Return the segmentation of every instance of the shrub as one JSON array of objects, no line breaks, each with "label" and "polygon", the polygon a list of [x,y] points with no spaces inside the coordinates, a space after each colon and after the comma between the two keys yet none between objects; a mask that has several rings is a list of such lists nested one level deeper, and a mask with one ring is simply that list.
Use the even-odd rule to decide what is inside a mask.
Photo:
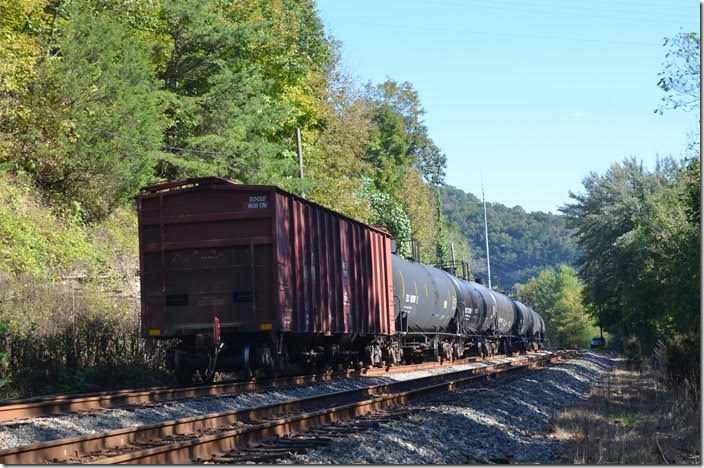
[{"label": "shrub", "polygon": [[118,209],[100,223],[88,225],[81,222],[65,208],[49,208],[20,177],[0,176],[0,324],[0,398],[15,397],[46,393],[88,391],[104,388],[158,383],[166,378],[162,345],[156,344],[154,351],[146,351],[147,344],[139,334],[139,294],[136,214],[128,207]]},{"label": "shrub", "polygon": [[626,339],[624,346],[625,355],[627,364],[628,367],[634,369],[641,369],[642,365],[642,356],[640,340],[637,336],[631,336]]},{"label": "shrub", "polygon": [[63,392],[79,392],[133,385],[153,385],[167,380],[162,350],[147,352],[145,340],[141,338],[135,298],[106,293],[100,286],[88,283],[77,288],[58,283],[49,283],[27,276],[4,280],[12,294],[5,294],[0,311],[0,322],[4,331],[0,334],[0,348],[6,359],[0,361],[6,385],[0,389],[6,396],[13,394],[17,396]]},{"label": "shrub", "polygon": [[700,394],[700,368],[701,364],[700,355],[700,341],[698,336],[694,333],[687,334],[679,334],[659,342],[655,352],[656,358],[669,384],[674,387],[679,387],[683,386],[697,396]]}]

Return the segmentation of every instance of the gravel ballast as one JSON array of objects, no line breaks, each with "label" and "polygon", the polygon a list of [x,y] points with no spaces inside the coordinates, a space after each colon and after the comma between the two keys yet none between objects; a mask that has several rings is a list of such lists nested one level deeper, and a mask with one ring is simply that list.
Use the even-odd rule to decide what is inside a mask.
[{"label": "gravel ballast", "polygon": [[356,389],[378,384],[404,380],[465,369],[481,367],[501,362],[507,362],[507,358],[496,360],[448,366],[439,368],[412,372],[391,373],[382,377],[372,377],[352,378],[287,389],[275,389],[259,392],[249,392],[226,396],[181,400],[171,402],[77,413],[52,417],[41,417],[16,422],[0,424],[0,450],[17,447],[50,440],[103,432],[115,429],[147,425],[194,416],[258,406],[314,396],[330,392]]},{"label": "gravel ballast", "polygon": [[294,463],[388,464],[392,463],[415,464],[440,463],[456,464],[473,463],[561,463],[565,458],[566,444],[547,438],[546,427],[550,416],[563,407],[574,405],[587,398],[593,385],[611,366],[610,359],[591,353],[585,353],[578,357],[540,371],[520,371],[520,375],[499,379],[421,401],[412,405],[410,414],[382,422],[374,429],[356,433],[329,445],[294,455],[279,462]]}]

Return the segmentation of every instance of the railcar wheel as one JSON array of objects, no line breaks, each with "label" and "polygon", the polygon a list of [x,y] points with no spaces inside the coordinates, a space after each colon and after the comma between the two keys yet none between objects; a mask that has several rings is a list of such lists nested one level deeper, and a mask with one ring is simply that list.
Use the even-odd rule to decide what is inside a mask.
[{"label": "railcar wheel", "polygon": [[253,373],[250,361],[250,350],[249,345],[245,344],[242,349],[242,353],[243,365],[242,364],[243,378],[245,380],[249,380],[253,378]]},{"label": "railcar wheel", "polygon": [[265,366],[261,369],[265,377],[270,379],[274,378],[276,374],[275,370],[273,366]]},{"label": "railcar wheel", "polygon": [[316,372],[319,373],[327,373],[330,368],[330,364],[327,362],[323,360],[318,360],[316,363]]},{"label": "railcar wheel", "polygon": [[271,355],[269,348],[264,348],[261,352],[260,360],[262,364],[261,371],[266,378],[273,378],[276,373],[274,360]]},{"label": "railcar wheel", "polygon": [[193,360],[191,356],[192,351],[190,342],[181,341],[175,349],[167,351],[168,366],[174,373],[178,386],[188,386],[193,385],[193,379],[196,368],[193,364]]},{"label": "railcar wheel", "polygon": [[215,383],[215,382],[219,381],[219,377],[220,377],[218,372],[213,372],[208,378],[207,368],[202,368],[204,369],[198,369],[198,374],[202,383],[207,384]]},{"label": "railcar wheel", "polygon": [[177,354],[174,371],[178,385],[181,386],[189,386],[193,384],[193,377],[196,370],[189,366],[182,360],[178,359],[178,354]]}]

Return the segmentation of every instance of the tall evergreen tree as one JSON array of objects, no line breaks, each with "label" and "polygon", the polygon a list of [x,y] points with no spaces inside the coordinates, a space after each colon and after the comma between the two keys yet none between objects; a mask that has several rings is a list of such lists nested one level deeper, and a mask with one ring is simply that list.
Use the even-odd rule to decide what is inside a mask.
[{"label": "tall evergreen tree", "polygon": [[248,23],[237,24],[227,19],[215,3],[196,0],[176,0],[164,6],[164,13],[173,42],[173,50],[161,77],[173,97],[167,110],[170,123],[166,133],[166,144],[172,148],[172,154],[163,157],[158,169],[158,176],[170,179],[192,175],[215,174],[246,182],[265,181],[276,173],[277,156],[281,153],[281,144],[275,137],[285,115],[284,108],[271,97],[272,82],[263,78],[258,66],[244,59],[261,29],[260,25]]},{"label": "tall evergreen tree", "polygon": [[35,111],[22,136],[28,144],[20,162],[21,167],[33,175],[37,184],[53,195],[76,203],[89,219],[101,218],[135,194],[150,178],[165,124],[163,116],[165,100],[150,60],[150,49],[124,27],[103,13],[93,14],[82,3],[73,4],[70,21],[57,44],[56,51],[39,65],[38,78],[31,90],[29,99]]}]

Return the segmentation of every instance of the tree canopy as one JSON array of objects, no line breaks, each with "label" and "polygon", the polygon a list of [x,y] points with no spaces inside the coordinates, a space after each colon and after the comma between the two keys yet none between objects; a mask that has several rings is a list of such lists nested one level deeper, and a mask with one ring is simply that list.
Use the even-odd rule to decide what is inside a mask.
[{"label": "tree canopy", "polygon": [[665,108],[681,109],[687,111],[698,109],[700,83],[699,54],[700,40],[696,33],[681,33],[674,36],[665,38],[663,45],[669,48],[665,55],[666,61],[663,71],[659,73],[660,78],[657,84],[665,93],[661,105],[656,111],[662,114]]},{"label": "tree canopy", "polygon": [[[580,251],[577,261],[580,274],[585,283],[586,298],[592,305],[591,312],[600,325],[612,332],[617,344],[623,343],[629,336],[638,336],[644,351],[652,351],[658,342],[699,342],[700,306],[700,154],[686,154],[680,162],[670,157],[659,160],[651,172],[633,157],[613,165],[602,176],[592,172],[583,181],[585,193],[569,194],[575,200],[561,209],[567,217],[567,226],[575,230]],[[688,111],[695,109],[699,99],[699,73],[698,64],[700,41],[696,34],[681,33],[665,40],[666,62],[658,86],[666,92],[659,113],[668,107]],[[682,334],[686,339],[673,339]]]},{"label": "tree canopy", "polygon": [[[0,68],[0,143],[2,168],[15,174],[26,173],[44,196],[77,213],[85,222],[98,222],[136,195],[140,185],[193,176],[216,175],[244,183],[276,184],[364,222],[380,222],[393,232],[421,239],[425,261],[436,262],[445,222],[437,213],[437,186],[443,183],[446,158],[430,137],[422,118],[424,112],[418,93],[409,82],[357,83],[342,71],[338,42],[326,35],[313,0],[249,0],[241,2],[208,0],[162,0],[126,3],[116,0],[2,0]],[[296,127],[302,131],[306,179],[298,179],[298,160],[294,135]],[[378,211],[382,198],[399,214],[391,217]],[[368,182],[379,192],[371,197]],[[405,218],[408,225],[399,231],[399,222]]]},{"label": "tree canopy", "polygon": [[598,323],[622,341],[629,335],[639,335],[646,350],[651,350],[662,335],[699,329],[699,217],[691,203],[692,192],[698,192],[699,165],[694,160],[688,167],[682,167],[672,159],[661,160],[653,171],[649,171],[632,157],[612,166],[603,176],[593,173],[584,179],[585,193],[570,195],[576,201],[563,207],[568,226],[575,229],[580,252],[577,262],[580,274],[585,282],[588,301],[594,305],[592,311]]},{"label": "tree canopy", "polygon": [[546,268],[538,276],[531,279],[519,290],[520,299],[540,313],[544,320],[546,326],[547,338],[552,346],[561,346],[584,347],[591,337],[599,335],[599,329],[595,326],[587,312],[588,308],[583,301],[583,285],[574,269],[563,264],[558,269]]}]

